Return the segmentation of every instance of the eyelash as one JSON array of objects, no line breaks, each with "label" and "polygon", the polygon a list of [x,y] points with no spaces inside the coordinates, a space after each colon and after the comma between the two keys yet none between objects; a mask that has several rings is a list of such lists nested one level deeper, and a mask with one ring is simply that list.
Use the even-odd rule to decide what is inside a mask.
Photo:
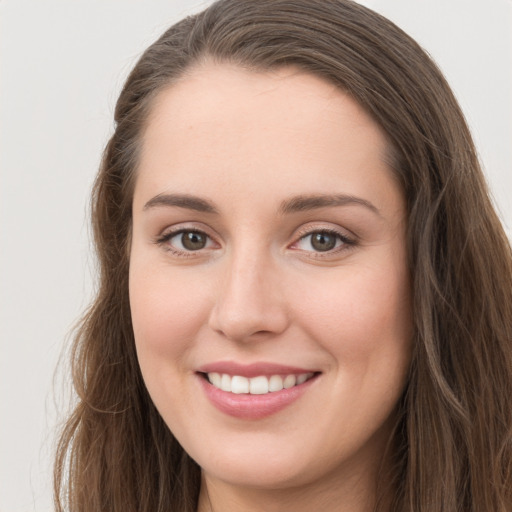
[{"label": "eyelash", "polygon": [[[313,251],[302,250],[308,252],[316,258],[326,258],[340,252],[346,251],[356,246],[358,242],[354,239],[350,238],[340,231],[330,228],[310,228],[300,233],[298,239],[289,247],[292,247],[307,238],[317,234],[329,235],[335,237],[341,242],[341,246],[325,251]],[[191,250],[182,250],[174,248],[169,242],[174,237],[187,233],[192,233],[205,236],[208,240],[213,241],[212,237],[207,234],[203,230],[190,228],[181,228],[167,232],[156,238],[154,242],[158,245],[163,246],[173,254],[179,257],[193,257],[205,249]]]},{"label": "eyelash", "polygon": [[318,228],[306,228],[303,232],[299,232],[299,236],[296,242],[293,243],[292,246],[296,245],[302,241],[316,234],[328,235],[333,236],[337,239],[336,244],[339,240],[341,242],[340,246],[324,251],[311,251],[303,250],[309,253],[316,258],[327,258],[336,254],[349,250],[357,245],[357,241],[338,230],[330,228],[324,228],[320,227]]},{"label": "eyelash", "polygon": [[206,233],[203,230],[190,228],[180,228],[175,230],[167,232],[157,238],[155,241],[156,244],[164,247],[168,251],[177,256],[182,257],[193,257],[202,250],[201,249],[196,251],[190,250],[181,250],[174,247],[168,243],[171,239],[177,236],[181,235],[185,233],[192,233],[205,236],[209,240],[213,239]]}]

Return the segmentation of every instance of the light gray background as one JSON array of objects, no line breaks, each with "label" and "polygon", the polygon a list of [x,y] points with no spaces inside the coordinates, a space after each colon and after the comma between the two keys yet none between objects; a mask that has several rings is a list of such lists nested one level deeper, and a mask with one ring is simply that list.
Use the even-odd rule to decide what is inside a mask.
[{"label": "light gray background", "polygon": [[[0,512],[46,511],[51,509],[51,462],[56,422],[62,418],[66,395],[65,377],[54,380],[55,365],[71,327],[91,296],[94,260],[89,251],[88,196],[104,143],[112,129],[112,112],[120,86],[140,52],[174,21],[208,3],[182,0],[0,0],[1,73],[0,78],[0,238]],[[512,2],[508,0],[369,0],[362,2],[389,17],[417,39],[439,63],[458,96],[470,124],[501,215],[510,235],[512,226],[512,70]]]}]

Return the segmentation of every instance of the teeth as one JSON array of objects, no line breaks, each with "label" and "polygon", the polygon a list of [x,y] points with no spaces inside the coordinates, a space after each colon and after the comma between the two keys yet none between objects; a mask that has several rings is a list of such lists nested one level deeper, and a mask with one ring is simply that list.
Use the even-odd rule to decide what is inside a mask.
[{"label": "teeth", "polygon": [[267,378],[263,376],[251,378],[249,382],[249,390],[250,394],[265,394],[269,392],[269,382]]},{"label": "teeth", "polygon": [[266,394],[270,392],[275,392],[290,388],[294,386],[302,384],[312,377],[313,373],[307,373],[296,375],[291,374],[284,377],[277,375],[273,375],[269,378],[265,376],[260,376],[252,378],[248,378],[241,376],[231,376],[227,374],[221,374],[213,372],[207,374],[209,382],[214,386],[224,391],[231,392],[235,394]]},{"label": "teeth", "polygon": [[296,385],[296,379],[295,375],[287,375],[284,380],[283,383],[283,387],[286,389],[288,389]]},{"label": "teeth", "polygon": [[298,376],[297,377],[297,385],[299,385],[305,382],[308,378],[308,374],[302,374]]},{"label": "teeth", "polygon": [[[241,376],[233,376],[231,380],[231,392],[237,394],[249,393],[249,379]],[[223,377],[224,379],[224,374]]]},{"label": "teeth", "polygon": [[272,392],[279,391],[283,389],[283,380],[281,376],[277,375],[270,376],[268,388],[269,386],[269,391]]},{"label": "teeth", "polygon": [[208,376],[211,383],[216,387],[220,389],[222,388],[222,378],[220,374],[218,373],[209,373]]},{"label": "teeth", "polygon": [[232,388],[231,389],[232,384],[231,383],[231,379],[229,375],[223,374],[221,378],[221,382],[220,389],[222,389],[224,391],[231,392]]}]

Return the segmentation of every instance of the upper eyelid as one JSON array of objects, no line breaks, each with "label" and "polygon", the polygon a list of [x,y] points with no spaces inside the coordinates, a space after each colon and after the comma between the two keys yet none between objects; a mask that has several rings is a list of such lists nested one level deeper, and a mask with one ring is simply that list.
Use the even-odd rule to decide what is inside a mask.
[{"label": "upper eyelid", "polygon": [[[327,233],[335,236],[339,238],[344,246],[352,246],[356,245],[356,240],[352,237],[346,235],[335,230],[326,230],[328,229],[322,230],[318,229],[306,233],[295,239],[288,247],[292,248],[304,239],[316,233]],[[326,256],[329,252],[334,252],[334,248],[333,250],[325,252]],[[315,250],[310,252],[316,252]]]},{"label": "upper eyelid", "polygon": [[212,231],[209,227],[202,223],[192,222],[182,222],[180,223],[174,224],[166,227],[160,230],[157,236],[158,237],[175,234],[186,231],[193,231],[203,233],[207,235],[211,238],[215,238],[215,235],[212,235]]},{"label": "upper eyelid", "polygon": [[297,240],[313,233],[320,232],[329,232],[337,234],[341,236],[355,241],[358,237],[352,231],[337,225],[329,223],[320,223],[309,223],[301,227],[296,230],[294,238]]}]

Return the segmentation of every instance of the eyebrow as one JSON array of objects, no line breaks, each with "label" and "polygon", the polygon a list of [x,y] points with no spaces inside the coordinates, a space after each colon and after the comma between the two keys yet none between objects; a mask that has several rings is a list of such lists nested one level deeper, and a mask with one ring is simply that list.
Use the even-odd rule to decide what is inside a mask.
[{"label": "eyebrow", "polygon": [[179,207],[206,213],[218,214],[218,211],[210,201],[196,196],[185,194],[159,194],[145,203],[143,210],[146,210],[157,207]]},{"label": "eyebrow", "polygon": [[[354,205],[362,206],[379,216],[382,216],[379,210],[370,202],[362,198],[350,195],[339,194],[333,195],[315,194],[317,195],[301,195],[293,197],[282,202],[279,209],[281,214],[286,214],[311,210],[326,207]],[[186,194],[159,194],[145,203],[143,210],[159,207],[178,207],[206,213],[219,214],[218,209],[208,200],[197,196]]]},{"label": "eyebrow", "polygon": [[378,208],[368,201],[362,198],[350,195],[339,194],[331,195],[302,195],[291,198],[282,202],[280,208],[280,212],[284,214],[311,210],[326,207],[354,205],[363,206],[380,217],[382,216]]}]

